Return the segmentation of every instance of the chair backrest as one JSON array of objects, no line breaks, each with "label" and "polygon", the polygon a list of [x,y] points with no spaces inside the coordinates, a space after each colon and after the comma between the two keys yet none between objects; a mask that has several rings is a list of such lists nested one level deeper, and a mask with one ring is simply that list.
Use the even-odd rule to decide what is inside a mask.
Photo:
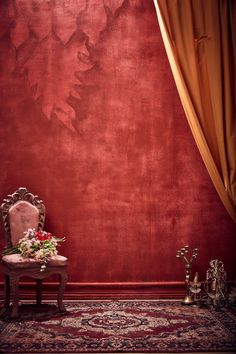
[{"label": "chair backrest", "polygon": [[3,200],[1,207],[5,232],[6,242],[6,247],[11,247],[17,245],[19,239],[24,236],[24,232],[28,230],[28,228],[42,229],[44,225],[45,217],[45,207],[42,201],[43,200],[39,200],[37,195],[34,195],[25,188],[21,186],[20,188]]}]

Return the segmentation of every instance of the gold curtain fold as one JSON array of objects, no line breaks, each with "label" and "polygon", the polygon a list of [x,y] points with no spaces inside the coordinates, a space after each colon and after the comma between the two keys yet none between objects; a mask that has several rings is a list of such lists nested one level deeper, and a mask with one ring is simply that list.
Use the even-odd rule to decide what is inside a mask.
[{"label": "gold curtain fold", "polygon": [[219,195],[225,207],[236,224],[236,1],[224,0],[154,0],[159,24],[167,54],[175,81],[186,116],[195,140],[208,172]]}]

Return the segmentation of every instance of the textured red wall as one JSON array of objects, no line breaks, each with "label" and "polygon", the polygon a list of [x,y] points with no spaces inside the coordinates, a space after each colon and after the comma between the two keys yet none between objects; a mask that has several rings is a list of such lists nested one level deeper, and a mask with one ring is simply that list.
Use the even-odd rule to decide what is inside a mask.
[{"label": "textured red wall", "polygon": [[203,278],[210,259],[218,258],[223,261],[231,279],[235,276],[234,261],[236,241],[236,228],[225,210],[214,189],[195,145],[183,112],[166,56],[156,18],[154,6],[151,0],[106,0],[34,1],[24,0],[13,3],[9,0],[1,0],[0,5],[0,43],[1,103],[0,145],[1,151],[0,200],[20,186],[24,186],[42,198],[47,208],[46,229],[59,236],[66,236],[67,240],[60,251],[69,257],[69,282],[130,282],[177,281],[183,279],[183,267],[175,258],[176,250],[186,244],[201,249],[196,266]]}]

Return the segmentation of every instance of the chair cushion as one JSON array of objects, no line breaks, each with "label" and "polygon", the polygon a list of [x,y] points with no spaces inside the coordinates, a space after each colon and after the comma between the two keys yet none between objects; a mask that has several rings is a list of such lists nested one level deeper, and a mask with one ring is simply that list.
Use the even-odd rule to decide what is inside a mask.
[{"label": "chair cushion", "polygon": [[24,236],[24,232],[28,230],[28,228],[33,228],[38,229],[39,219],[39,211],[37,207],[26,201],[19,201],[9,208],[9,221],[11,233],[11,240],[13,245],[16,245],[20,239]]},{"label": "chair cushion", "polygon": [[[23,257],[19,254],[13,254],[9,255],[6,255],[2,257],[2,263],[9,268],[13,269],[14,268],[30,268],[39,267],[40,263],[31,258],[25,258]],[[63,256],[59,255],[56,255],[51,258],[47,263],[47,267],[54,266],[66,266],[67,264],[67,258]]]}]

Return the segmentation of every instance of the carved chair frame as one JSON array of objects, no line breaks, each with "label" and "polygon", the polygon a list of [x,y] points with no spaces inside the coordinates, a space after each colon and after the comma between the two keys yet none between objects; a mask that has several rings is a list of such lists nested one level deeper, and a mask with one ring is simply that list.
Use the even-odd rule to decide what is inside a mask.
[{"label": "carved chair frame", "polygon": [[[18,291],[19,283],[19,279],[24,276],[28,276],[36,279],[36,299],[37,305],[41,305],[42,295],[42,279],[54,274],[58,274],[60,279],[57,297],[58,307],[60,311],[64,312],[65,308],[63,302],[63,296],[67,281],[67,266],[48,266],[44,272],[41,272],[40,269],[30,268],[18,268],[10,269],[7,265],[3,264],[3,272],[5,276],[4,289],[4,308],[9,308],[11,297],[12,299],[12,308],[11,317],[15,318],[19,316],[19,311],[18,307],[19,297]],[[38,208],[39,216],[38,229],[43,229],[45,218],[45,212],[46,210],[42,200],[39,199],[37,195],[34,195],[25,188],[21,186],[20,188],[3,200],[1,207],[5,232],[5,239],[7,247],[12,247],[11,234],[9,219],[9,209],[19,201],[26,201]]]},{"label": "carved chair frame", "polygon": [[34,195],[25,188],[24,187],[20,187],[20,188],[13,193],[14,194],[9,194],[6,199],[4,199],[2,204],[1,207],[2,212],[3,222],[5,233],[5,238],[6,246],[7,248],[12,247],[11,233],[9,219],[9,209],[15,204],[19,201],[26,201],[28,202],[37,208],[39,212],[39,216],[38,229],[43,229],[44,224],[45,220],[45,214],[46,210],[42,200],[39,199],[37,195]]}]

